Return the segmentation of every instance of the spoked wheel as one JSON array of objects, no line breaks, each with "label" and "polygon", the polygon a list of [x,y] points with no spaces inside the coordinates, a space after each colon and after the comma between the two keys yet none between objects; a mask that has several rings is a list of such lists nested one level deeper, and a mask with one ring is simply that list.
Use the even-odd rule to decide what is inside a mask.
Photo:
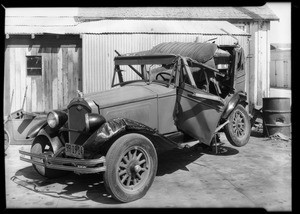
[{"label": "spoked wheel", "polygon": [[250,137],[251,129],[250,120],[248,115],[246,111],[242,105],[238,105],[229,116],[229,122],[225,127],[225,133],[227,138],[232,145],[239,147],[246,145],[248,142]]},{"label": "spoked wheel", "polygon": [[5,143],[4,147],[5,151],[6,151],[10,144],[10,137],[7,131],[5,129],[4,131],[4,141]]},{"label": "spoked wheel", "polygon": [[106,156],[106,170],[104,174],[104,181],[107,191],[117,200],[123,202],[128,202],[136,200],[144,196],[150,187],[155,177],[157,169],[157,156],[155,148],[149,139],[139,134],[129,134],[121,137],[113,143]]},{"label": "spoked wheel", "polygon": [[145,150],[141,147],[134,147],[125,152],[125,154],[119,164],[118,169],[118,175],[119,173],[118,180],[117,180],[120,186],[125,190],[137,190],[140,186],[144,185],[144,184],[149,176],[150,171],[149,166],[149,157],[148,153],[144,151]]},{"label": "spoked wheel", "polygon": [[[53,155],[54,153],[53,149],[51,145],[51,144],[46,137],[38,136],[34,141],[31,148],[31,153],[38,154],[46,154]],[[34,169],[41,175],[44,177],[51,178],[55,178],[60,177],[68,173],[68,172],[60,170],[56,170],[47,168],[43,166],[36,164],[32,164]],[[33,157],[31,157],[31,159],[37,162],[43,163],[43,161],[41,159]]]}]

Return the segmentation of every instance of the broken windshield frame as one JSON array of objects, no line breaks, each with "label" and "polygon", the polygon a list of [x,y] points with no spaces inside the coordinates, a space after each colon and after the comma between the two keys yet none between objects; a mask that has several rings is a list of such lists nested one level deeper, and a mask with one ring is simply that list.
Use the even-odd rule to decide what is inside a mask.
[{"label": "broken windshield frame", "polygon": [[[153,77],[153,73],[149,71],[151,67],[156,69],[160,67],[162,68],[167,65],[173,65],[176,63],[177,55],[148,55],[146,56],[118,56],[114,58],[115,64],[114,72],[113,76],[112,83],[111,87],[120,86],[131,83],[136,82],[142,81],[150,83],[151,82],[156,82],[165,84],[168,86],[172,84],[172,80],[175,80],[176,73],[172,70],[170,73],[171,78],[167,81],[162,77],[163,80],[152,79]],[[134,72],[140,79],[125,80],[123,73],[126,70],[122,70],[120,66],[125,66],[123,65],[129,66]],[[118,76],[118,83],[116,83],[116,76]],[[136,66],[141,66],[137,69]],[[164,70],[170,70],[169,68]],[[127,72],[127,78],[129,75]]]},{"label": "broken windshield frame", "polygon": [[[182,65],[187,74],[192,86],[196,87],[195,83],[190,70],[190,67],[200,67],[205,68],[209,71],[222,76],[224,75],[216,69],[194,60],[187,57],[183,57],[176,55],[168,54],[170,55],[156,55],[134,56],[118,56],[114,58],[115,63],[115,67],[111,87],[120,86],[131,83],[143,81],[148,83],[152,82],[156,82],[165,84],[168,86],[172,84],[178,85],[179,78],[177,78]],[[161,81],[153,78],[153,73],[149,72],[151,67],[155,65],[160,65],[160,67],[168,66],[172,65],[172,71],[170,68],[165,70],[171,70],[170,74],[169,72],[170,78],[167,80]],[[124,77],[122,72],[126,71],[119,67],[125,65],[129,66],[140,79],[136,79],[124,81]],[[115,83],[116,76],[118,76],[119,82]],[[136,69],[136,68],[132,66],[140,65],[140,68]],[[162,73],[167,74],[162,69]]]}]

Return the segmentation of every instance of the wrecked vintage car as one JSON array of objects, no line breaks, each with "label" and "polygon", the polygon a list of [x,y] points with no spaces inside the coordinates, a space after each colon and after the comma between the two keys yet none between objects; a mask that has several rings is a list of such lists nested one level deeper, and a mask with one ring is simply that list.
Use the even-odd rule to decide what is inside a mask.
[{"label": "wrecked vintage car", "polygon": [[[28,132],[31,128],[42,122],[43,124],[46,118],[47,114],[46,112],[29,112],[24,110],[24,106],[27,92],[27,85],[26,87],[21,108],[4,116],[4,120],[3,124],[4,128],[4,150],[5,152],[8,148],[10,144],[31,144],[32,138],[26,138]],[[14,89],[12,92],[12,96],[11,101],[14,95]],[[11,102],[10,104],[11,107]]]},{"label": "wrecked vintage car", "polygon": [[32,128],[28,134],[28,138],[34,138],[30,152],[21,150],[21,160],[32,163],[34,168],[40,175],[51,178],[63,175],[66,171],[72,171],[79,174],[103,172],[104,183],[107,190],[116,200],[123,202],[136,200],[144,196],[152,184],[156,174],[158,162],[157,154],[166,150],[176,148],[182,149],[185,142],[181,139],[192,139],[211,147],[215,135],[222,129],[225,133],[230,143],[235,146],[244,146],[248,142],[250,135],[250,126],[249,117],[245,108],[247,104],[246,93],[236,88],[242,88],[243,57],[242,50],[238,45],[226,46],[221,46],[211,43],[163,43],[150,50],[117,56],[113,59],[115,64],[112,82],[112,89],[107,91],[85,95],[81,93],[71,101],[65,110],[54,110],[48,113],[47,121]]},{"label": "wrecked vintage car", "polygon": [[8,148],[10,144],[31,144],[32,138],[26,138],[28,131],[33,127],[40,123],[44,123],[46,119],[47,114],[43,112],[29,112],[22,110],[24,109],[20,109],[18,110],[13,112],[8,115],[9,116],[4,117],[4,150],[5,152]]}]

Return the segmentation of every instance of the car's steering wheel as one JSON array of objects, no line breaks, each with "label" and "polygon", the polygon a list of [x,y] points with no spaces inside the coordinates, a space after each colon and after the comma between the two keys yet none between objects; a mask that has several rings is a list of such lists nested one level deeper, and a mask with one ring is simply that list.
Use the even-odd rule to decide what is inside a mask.
[{"label": "car's steering wheel", "polygon": [[[157,74],[155,78],[157,81],[159,76],[164,80],[162,81],[169,81],[171,77],[171,74],[166,72],[161,72]],[[170,77],[168,78],[164,77],[164,75],[166,75]]]}]

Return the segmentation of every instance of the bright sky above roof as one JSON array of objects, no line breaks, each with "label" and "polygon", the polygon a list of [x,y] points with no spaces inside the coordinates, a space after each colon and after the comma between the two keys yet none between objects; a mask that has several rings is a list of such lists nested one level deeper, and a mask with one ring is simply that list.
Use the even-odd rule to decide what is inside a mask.
[{"label": "bright sky above roof", "polygon": [[270,43],[291,43],[291,3],[285,2],[273,2],[271,3],[267,3],[267,6],[278,16],[280,20],[278,21],[271,21],[270,28]]}]

